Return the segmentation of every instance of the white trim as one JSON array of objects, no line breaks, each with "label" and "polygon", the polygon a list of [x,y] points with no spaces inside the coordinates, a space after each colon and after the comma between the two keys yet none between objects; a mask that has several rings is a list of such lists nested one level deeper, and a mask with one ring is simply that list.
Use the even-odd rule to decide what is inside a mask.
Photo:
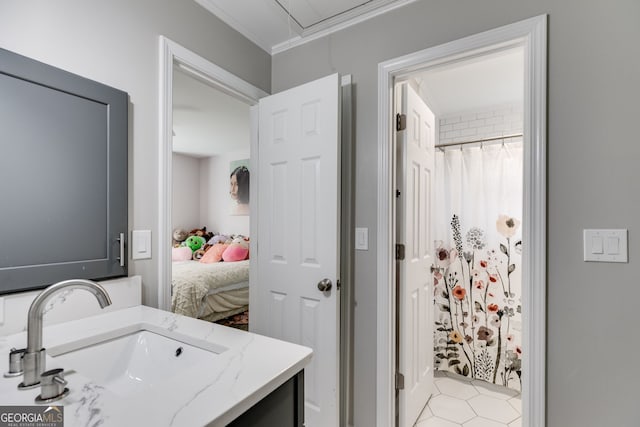
[{"label": "white trim", "polygon": [[172,111],[173,69],[175,65],[227,93],[250,105],[256,105],[260,97],[267,96],[266,92],[250,84],[200,56],[165,37],[160,35],[159,42],[159,136],[159,197],[158,214],[159,226],[158,237],[156,241],[158,257],[158,308],[165,310],[170,310],[171,304],[171,251],[170,245],[172,229],[171,221],[172,155]]},{"label": "white trim", "polygon": [[[251,258],[249,276],[250,287],[249,298],[249,307],[251,307],[251,311],[255,313],[253,318],[264,318],[260,312],[262,307],[259,303],[259,297],[256,286],[258,277],[258,244],[257,235],[259,211],[259,207],[258,203],[259,199],[258,160],[259,144],[259,104],[250,107],[251,126],[250,131],[250,204],[250,230],[251,234],[250,243],[250,256]],[[249,322],[249,330],[254,333],[257,328],[255,322]]]},{"label": "white trim", "polygon": [[158,235],[156,240],[158,259],[158,309],[171,310],[171,292],[170,288],[171,278],[171,252],[170,247],[167,243],[171,237],[171,197],[172,171],[171,152],[173,123],[172,118],[173,55],[171,48],[170,41],[160,35],[159,70],[159,150]]},{"label": "white trim", "polygon": [[353,404],[350,391],[353,387],[352,377],[353,369],[353,341],[350,333],[353,323],[353,271],[354,243],[355,237],[353,223],[353,194],[354,188],[352,163],[353,159],[353,131],[352,74],[341,75],[341,122],[340,129],[341,133],[340,172],[340,206],[340,266],[339,277],[341,282],[340,299],[340,314],[339,375],[339,392],[340,400],[339,411],[340,415],[339,426],[348,427],[353,411]]},{"label": "white trim", "polygon": [[395,425],[394,373],[395,365],[395,297],[392,284],[395,275],[393,257],[395,219],[393,209],[393,150],[391,128],[393,83],[395,79],[418,69],[477,55],[509,46],[522,45],[525,50],[524,139],[524,212],[529,213],[523,217],[523,241],[527,243],[523,252],[523,348],[523,427],[545,425],[546,297],[546,52],[547,16],[542,15],[380,63],[378,69],[378,188],[377,329],[377,346],[376,425],[381,427]]},{"label": "white trim", "polygon": [[528,393],[523,393],[523,426],[545,426],[546,354],[546,216],[546,173],[546,149],[547,37],[547,17],[543,14],[530,30],[525,51],[525,94],[524,123],[525,146],[524,155],[524,189],[523,212],[530,212],[529,220],[523,223],[523,242],[530,242],[527,248],[523,248],[523,309],[524,333],[523,338],[526,352],[523,356],[523,389]]}]

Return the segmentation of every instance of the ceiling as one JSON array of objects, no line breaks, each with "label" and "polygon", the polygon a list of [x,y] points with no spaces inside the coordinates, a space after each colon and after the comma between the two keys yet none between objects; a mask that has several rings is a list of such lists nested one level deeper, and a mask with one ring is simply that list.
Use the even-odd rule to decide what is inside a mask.
[{"label": "ceiling", "polygon": [[427,102],[436,116],[446,116],[452,114],[482,109],[487,107],[518,103],[522,104],[524,93],[524,48],[519,47],[491,54],[445,66],[437,67],[411,75],[418,87],[421,95]]},{"label": "ceiling", "polygon": [[274,54],[378,15],[417,0],[251,0],[251,7],[247,7],[247,1],[229,0],[194,0],[206,9],[270,54]]},{"label": "ceiling", "polygon": [[208,157],[248,148],[250,144],[250,113],[248,105],[220,91],[184,72],[179,67],[174,67],[173,94],[173,152],[188,155],[194,157]]}]

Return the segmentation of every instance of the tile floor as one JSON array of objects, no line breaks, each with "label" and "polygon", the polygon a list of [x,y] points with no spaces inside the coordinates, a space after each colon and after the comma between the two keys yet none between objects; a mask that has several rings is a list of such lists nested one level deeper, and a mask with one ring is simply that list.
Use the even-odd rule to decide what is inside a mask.
[{"label": "tile floor", "polygon": [[521,398],[519,393],[514,390],[498,386],[481,381],[466,379],[462,377],[437,374],[434,380],[435,386],[434,393],[414,426],[417,427],[521,427]]}]

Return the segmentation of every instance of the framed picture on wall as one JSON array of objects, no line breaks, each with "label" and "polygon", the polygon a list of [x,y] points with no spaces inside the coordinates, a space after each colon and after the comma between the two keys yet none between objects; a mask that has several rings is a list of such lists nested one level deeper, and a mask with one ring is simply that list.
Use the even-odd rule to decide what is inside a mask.
[{"label": "framed picture on wall", "polygon": [[249,165],[249,159],[230,161],[230,188],[229,193],[232,201],[231,208],[231,215],[249,215],[249,199],[250,189],[249,184],[250,180]]}]

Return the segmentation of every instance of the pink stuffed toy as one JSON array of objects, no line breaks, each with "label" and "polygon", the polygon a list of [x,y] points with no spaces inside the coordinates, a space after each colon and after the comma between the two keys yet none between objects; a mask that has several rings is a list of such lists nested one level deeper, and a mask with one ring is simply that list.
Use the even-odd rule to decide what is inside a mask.
[{"label": "pink stuffed toy", "polygon": [[187,261],[192,259],[192,252],[190,248],[188,247],[178,247],[176,248],[172,248],[172,261]]},{"label": "pink stuffed toy", "polygon": [[248,248],[239,243],[233,243],[222,253],[222,259],[226,262],[231,262],[244,260],[248,257],[249,250]]}]

